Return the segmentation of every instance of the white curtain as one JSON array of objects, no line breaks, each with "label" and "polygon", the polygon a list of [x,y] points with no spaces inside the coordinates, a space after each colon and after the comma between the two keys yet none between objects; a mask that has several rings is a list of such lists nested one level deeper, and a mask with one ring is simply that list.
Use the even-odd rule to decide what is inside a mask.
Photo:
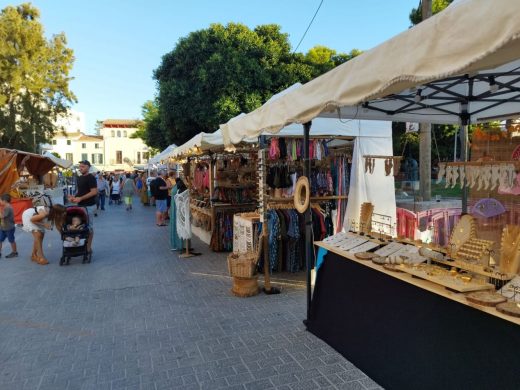
[{"label": "white curtain", "polygon": [[[391,132],[389,136],[382,137],[364,136],[361,135],[355,138],[352,162],[349,193],[347,208],[344,221],[344,230],[348,230],[352,222],[359,223],[360,209],[362,203],[367,202],[371,202],[374,206],[374,213],[390,216],[392,228],[397,222],[393,171],[388,177],[385,173],[384,159],[376,159],[375,167],[373,173],[365,172],[365,161],[363,156],[368,155],[376,155],[393,156]],[[390,233],[390,229],[385,229],[386,234]],[[380,231],[375,226],[373,230]],[[395,235],[395,229],[391,233]]]}]

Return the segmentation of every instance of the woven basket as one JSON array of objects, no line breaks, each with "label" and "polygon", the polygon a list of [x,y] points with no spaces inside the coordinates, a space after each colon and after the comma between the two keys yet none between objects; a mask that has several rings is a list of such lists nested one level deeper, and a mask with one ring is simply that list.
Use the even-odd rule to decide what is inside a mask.
[{"label": "woven basket", "polygon": [[228,270],[231,276],[235,277],[246,278],[250,278],[254,276],[256,272],[256,262],[258,254],[251,252],[245,253],[233,253],[229,254],[227,259],[228,263]]}]

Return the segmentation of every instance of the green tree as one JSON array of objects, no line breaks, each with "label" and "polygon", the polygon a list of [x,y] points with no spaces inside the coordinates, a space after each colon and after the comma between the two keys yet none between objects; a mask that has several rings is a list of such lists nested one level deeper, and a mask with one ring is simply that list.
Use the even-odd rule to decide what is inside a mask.
[{"label": "green tree", "polygon": [[142,107],[142,113],[143,121],[139,124],[138,129],[130,138],[141,138],[144,142],[147,145],[154,149],[163,150],[170,145],[168,134],[164,129],[161,122],[161,118],[157,102],[149,100],[144,103]]},{"label": "green tree", "polygon": [[55,121],[59,115],[66,115],[69,104],[76,101],[74,94],[69,90],[70,72],[74,59],[72,50],[68,48],[65,34],[58,34],[47,40],[44,35],[43,27],[39,20],[39,10],[27,3],[17,6],[8,6],[0,12],[0,144],[5,147],[36,151],[36,145],[49,140],[56,131]]},{"label": "green tree", "polygon": [[[445,9],[449,5],[454,1],[452,0],[432,0],[432,13],[433,15]],[[418,25],[422,20],[422,15],[421,2],[418,7],[412,9],[409,15],[409,18],[412,24],[413,25]]]},{"label": "green tree", "polygon": [[180,40],[172,51],[164,55],[161,64],[153,74],[158,83],[158,102],[162,127],[166,130],[168,142],[180,144],[202,131],[211,132],[217,129],[218,125],[243,112],[249,112],[260,106],[273,94],[297,82],[305,82],[314,77],[313,67],[306,62],[303,54],[292,54],[287,34],[282,33],[278,25],[261,25],[252,30],[241,24],[231,23],[225,26],[220,24],[212,24],[209,28],[193,32]]},{"label": "green tree", "polygon": [[316,45],[305,54],[305,60],[309,66],[310,65],[313,70],[313,77],[316,77],[353,58],[362,53],[359,49],[354,49],[349,53],[337,53],[336,50],[320,45]]}]

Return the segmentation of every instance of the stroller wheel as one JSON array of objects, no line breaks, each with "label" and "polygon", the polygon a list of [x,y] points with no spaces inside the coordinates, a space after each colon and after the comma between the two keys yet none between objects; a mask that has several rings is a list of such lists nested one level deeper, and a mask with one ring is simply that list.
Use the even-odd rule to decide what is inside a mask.
[{"label": "stroller wheel", "polygon": [[70,261],[71,257],[67,257],[66,261],[66,265],[69,265],[70,263]]},{"label": "stroller wheel", "polygon": [[83,264],[87,263],[87,259],[88,257],[89,256],[85,255],[84,254],[82,262]]},{"label": "stroller wheel", "polygon": [[63,265],[65,261],[65,257],[63,255],[60,259],[59,264],[60,266],[64,266]]}]

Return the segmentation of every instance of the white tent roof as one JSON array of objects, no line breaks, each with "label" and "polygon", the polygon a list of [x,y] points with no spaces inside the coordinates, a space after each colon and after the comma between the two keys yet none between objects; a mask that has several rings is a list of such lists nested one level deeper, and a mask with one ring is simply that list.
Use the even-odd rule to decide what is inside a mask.
[{"label": "white tent roof", "polygon": [[[314,118],[310,133],[310,137],[340,137],[338,136],[351,137],[367,136],[374,137],[387,137],[390,131],[391,136],[391,122],[385,121],[341,120],[330,118]],[[212,133],[207,133],[201,132],[185,143],[172,151],[169,156],[176,157],[188,154],[196,154],[196,149],[199,148],[203,151],[215,149],[221,149],[224,145],[222,134],[220,129]],[[294,123],[287,126],[275,134],[266,131],[259,135],[283,137],[302,137],[302,125]],[[244,139],[243,142],[253,143],[258,142],[258,137]],[[365,132],[369,129],[369,133]]]},{"label": "white tent roof", "polygon": [[177,146],[178,145],[172,144],[165,149],[161,152],[155,156],[149,159],[148,162],[149,165],[155,165],[160,163],[164,160],[169,157],[171,153]]},{"label": "white tent roof", "polygon": [[283,95],[239,119],[221,126],[226,145],[240,142],[243,138],[257,135],[266,130],[275,132],[290,123],[305,123],[320,115],[347,118],[404,121],[426,121],[434,123],[455,123],[484,121],[520,115],[520,0],[461,0],[451,4],[448,8],[427,20],[298,88]]},{"label": "white tent roof", "polygon": [[57,157],[51,153],[47,151],[43,154],[43,156],[48,158],[49,159],[56,165],[62,168],[67,169],[72,166],[73,162],[68,160],[62,159]]}]

